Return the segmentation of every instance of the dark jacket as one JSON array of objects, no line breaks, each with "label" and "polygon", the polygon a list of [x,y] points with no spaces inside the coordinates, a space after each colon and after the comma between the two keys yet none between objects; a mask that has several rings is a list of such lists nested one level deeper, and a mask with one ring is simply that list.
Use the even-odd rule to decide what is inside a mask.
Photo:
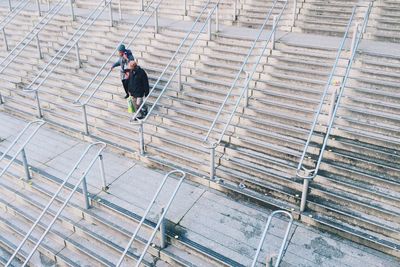
[{"label": "dark jacket", "polygon": [[149,92],[149,84],[148,77],[145,71],[139,66],[137,66],[135,70],[130,70],[129,73],[129,77],[128,90],[131,95],[136,98],[141,97],[148,96]]},{"label": "dark jacket", "polygon": [[124,57],[119,57],[118,60],[111,66],[114,68],[118,66],[122,67],[121,68],[121,80],[124,80],[125,78],[125,73],[124,73],[126,68],[129,61],[133,61],[134,59],[134,57],[131,51],[132,50],[126,49],[124,52],[125,56],[126,55],[128,59],[127,61]]}]

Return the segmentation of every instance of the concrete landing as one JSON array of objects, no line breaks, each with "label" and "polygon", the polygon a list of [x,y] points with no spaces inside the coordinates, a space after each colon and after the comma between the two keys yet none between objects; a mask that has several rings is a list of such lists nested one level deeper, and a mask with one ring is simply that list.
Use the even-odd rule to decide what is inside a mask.
[{"label": "concrete landing", "polygon": [[[185,237],[217,252],[245,266],[249,266],[252,260],[270,210],[233,200],[216,191],[186,181],[181,188],[168,214],[168,219],[172,221]],[[327,266],[376,267],[391,267],[400,266],[399,260],[376,251],[299,223],[295,222],[290,233],[289,244],[286,249],[281,266],[323,267]],[[102,184],[96,168],[88,177],[89,191],[94,194],[117,205],[135,213],[142,214],[157,188],[164,174],[147,168],[129,158],[124,157],[107,148],[104,156],[105,170],[107,179],[110,189],[106,192],[101,191]],[[33,167],[40,169],[59,178],[64,178],[89,143],[65,135],[45,126],[38,133],[26,149],[29,162]],[[276,255],[286,226],[286,221],[282,218],[274,219],[262,251],[259,261],[265,264],[266,258]],[[0,112],[0,151],[3,151],[25,125],[25,121]],[[177,181],[170,178],[150,216],[153,220],[157,216]],[[75,180],[82,171],[80,167],[74,174]]]}]

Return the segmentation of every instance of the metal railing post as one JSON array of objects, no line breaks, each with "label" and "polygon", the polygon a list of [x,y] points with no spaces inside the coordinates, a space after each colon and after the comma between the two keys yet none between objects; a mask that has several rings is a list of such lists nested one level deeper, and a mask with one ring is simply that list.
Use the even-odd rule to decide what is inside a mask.
[{"label": "metal railing post", "polygon": [[277,22],[277,18],[275,15],[273,18],[273,22],[272,31],[273,31],[271,39],[271,49],[275,49],[276,32]]},{"label": "metal railing post", "polygon": [[215,150],[216,148],[213,144],[212,147],[210,149],[210,180],[214,180],[215,174]]},{"label": "metal railing post", "polygon": [[40,103],[38,91],[35,91],[36,105],[37,103],[38,117],[39,119],[43,117],[43,116]]},{"label": "metal railing post", "polygon": [[297,0],[294,0],[293,7],[292,22],[292,27],[296,26],[295,25],[296,16],[297,12]]},{"label": "metal railing post", "polygon": [[9,11],[13,11],[12,10],[11,0],[8,0],[9,10]]},{"label": "metal railing post", "polygon": [[35,1],[37,2],[37,9],[39,17],[41,16],[41,9],[40,4],[40,0]]},{"label": "metal railing post", "polygon": [[69,1],[70,5],[71,13],[72,21],[75,21],[75,17],[73,4],[73,0],[71,0]]},{"label": "metal railing post", "polygon": [[51,7],[51,5],[50,0],[47,0],[47,11],[49,11]]},{"label": "metal railing post", "polygon": [[187,0],[184,0],[184,16],[187,16],[188,14],[187,4]]},{"label": "metal railing post", "polygon": [[3,104],[4,104],[3,96],[2,95],[0,91],[0,105]]},{"label": "metal railing post", "polygon": [[85,209],[89,209],[90,208],[89,193],[88,195],[87,184],[86,177],[84,177],[82,181],[82,191],[85,203]]},{"label": "metal railing post", "polygon": [[26,154],[25,149],[25,148],[21,150],[21,154],[24,168],[26,176],[26,180],[30,180],[31,178],[29,170],[29,167]]},{"label": "metal railing post", "polygon": [[80,54],[78,41],[75,45],[76,55],[77,61],[77,65],[78,69],[81,68],[82,64],[81,63]]},{"label": "metal railing post", "polygon": [[181,61],[178,61],[179,68],[178,71],[178,87],[180,91],[183,89],[182,82],[182,72]]},{"label": "metal railing post", "polygon": [[118,5],[119,19],[122,20],[122,13],[121,0],[119,0]]},{"label": "metal railing post", "polygon": [[87,135],[89,135],[89,131],[88,122],[87,118],[86,105],[82,105],[83,113],[84,130],[84,133]]},{"label": "metal railing post", "polygon": [[104,164],[103,159],[103,155],[99,155],[99,164],[100,172],[103,184],[103,188],[102,189],[103,191],[107,191],[108,189],[107,183],[105,175]]},{"label": "metal railing post", "polygon": [[[166,230],[165,219],[163,218],[160,225],[160,245],[161,249],[162,249],[166,248],[167,244],[166,239]],[[164,206],[161,210],[161,217],[164,212],[165,211]]]},{"label": "metal railing post", "polygon": [[144,141],[144,128],[143,123],[144,122],[140,121],[139,128],[139,145],[140,155],[144,156],[143,155],[145,154]]},{"label": "metal railing post", "polygon": [[140,10],[143,11],[144,11],[144,0],[141,0],[141,5]]},{"label": "metal railing post", "polygon": [[300,207],[300,212],[304,212],[305,208],[306,208],[306,204],[308,195],[309,185],[310,179],[304,179],[303,183],[303,187],[301,200]]},{"label": "metal railing post", "polygon": [[6,33],[4,27],[2,28],[3,38],[6,50],[7,52],[9,49],[7,40]]},{"label": "metal railing post", "polygon": [[38,51],[39,55],[39,59],[43,59],[43,57],[41,49],[40,42],[38,34],[37,33],[36,38]]},{"label": "metal railing post", "polygon": [[212,28],[212,14],[211,12],[213,11],[210,11],[209,14],[210,17],[208,21],[208,30],[207,32],[208,36],[208,40],[211,40]]},{"label": "metal railing post", "polygon": [[352,39],[350,53],[352,55],[354,50],[357,36],[359,29],[359,23],[356,23],[355,27],[354,25],[354,29]]},{"label": "metal railing post", "polygon": [[215,27],[217,34],[219,31],[219,4],[217,4],[215,12],[215,16],[216,16],[215,20],[216,24],[216,29]]},{"label": "metal railing post", "polygon": [[233,17],[233,21],[236,21],[237,19],[237,17],[238,13],[237,15],[238,11],[237,13],[238,5],[238,0],[234,0],[234,10]]},{"label": "metal railing post", "polygon": [[110,1],[109,4],[109,11],[110,23],[110,27],[111,27],[115,26],[113,24],[113,16],[112,5],[112,1]]},{"label": "metal railing post", "polygon": [[158,34],[158,7],[156,7],[154,17],[154,30],[155,34]]}]

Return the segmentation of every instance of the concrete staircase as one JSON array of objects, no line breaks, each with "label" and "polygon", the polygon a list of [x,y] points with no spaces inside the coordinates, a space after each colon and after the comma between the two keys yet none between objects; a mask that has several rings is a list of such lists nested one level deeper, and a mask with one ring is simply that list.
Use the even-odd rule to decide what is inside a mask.
[{"label": "concrete staircase", "polygon": [[[178,88],[176,80],[169,88],[145,126],[146,157],[140,158],[145,162],[166,169],[179,167],[190,173],[192,179],[240,198],[250,199],[267,206],[292,210],[297,216],[302,184],[294,176],[320,97],[335,58],[335,49],[280,42],[265,54],[250,87],[250,100],[248,108],[240,108],[221,145],[217,150],[218,166],[216,170],[217,181],[207,179],[209,171],[209,151],[202,146],[202,141],[220,106],[251,44],[251,40],[225,37],[219,37],[209,41],[203,36],[182,68],[183,89]],[[319,174],[311,185],[308,211],[300,216],[301,220],[389,254],[399,257],[398,195],[400,191],[396,164],[398,151],[398,99],[397,95],[398,59],[370,54],[359,56],[352,71],[335,125]],[[121,24],[111,28],[106,21],[99,21],[98,27],[93,28],[80,43],[83,66],[77,70],[74,56],[70,55],[56,70],[41,88],[39,93],[45,119],[55,122],[76,132],[83,131],[82,110],[71,105],[130,26]],[[138,127],[130,123],[117,71],[106,82],[88,105],[89,130],[93,138],[102,140],[130,152],[138,150]],[[35,102],[21,90],[40,70],[68,37],[54,26],[44,30],[42,39],[46,40],[44,60],[36,60],[35,48],[9,67],[1,78],[6,81],[0,91],[5,99],[4,109],[25,117],[36,114]],[[132,47],[140,65],[148,72],[152,85],[159,76],[185,34],[183,30],[162,28],[158,34],[154,34],[149,26]],[[301,17],[302,10],[317,10],[322,2],[314,2],[307,7],[307,0],[300,11],[296,26],[306,32],[334,35],[340,35],[347,20],[331,10],[341,7],[344,14],[351,6],[344,3],[323,6],[328,10],[315,17],[338,17],[338,21],[314,27],[316,19],[306,20]],[[211,137],[217,138],[242,87],[238,85]],[[171,67],[148,102],[153,103],[172,71]],[[323,135],[321,126],[319,136],[311,143],[317,155]],[[16,25],[12,37],[14,45],[23,34]],[[256,59],[254,55],[244,70],[250,70]],[[20,217],[21,229],[26,231],[26,218]],[[66,17],[52,23],[59,26],[68,21]],[[340,60],[339,68],[344,69],[346,62],[346,58]],[[160,265],[163,261],[174,266],[174,262],[161,257]],[[160,258],[156,253],[147,262],[153,262]],[[77,24],[70,22],[69,35]],[[262,46],[257,46],[255,54],[260,53]],[[246,3],[240,12],[254,3]],[[245,76],[240,77],[239,85],[243,84]],[[53,256],[43,247],[42,253]],[[21,65],[26,66],[27,71],[21,72]],[[83,255],[83,259],[99,261]],[[189,12],[196,12],[193,4]]]},{"label": "concrete staircase", "polygon": [[382,41],[399,43],[400,37],[399,24],[399,20],[400,12],[398,2],[392,1],[379,0],[374,2],[374,6],[371,13],[370,17],[369,28],[367,29],[368,35],[367,33],[368,38]]},{"label": "concrete staircase", "polygon": [[343,36],[347,24],[352,12],[353,6],[357,4],[361,6],[356,9],[356,18],[361,19],[365,11],[369,1],[360,1],[356,0],[348,1],[331,1],[327,4],[325,1],[313,0],[311,1],[304,1],[300,9],[295,25],[296,26],[294,30],[299,32],[335,36]]},{"label": "concrete staircase", "polygon": [[395,90],[393,82],[397,79],[400,72],[397,66],[398,59],[367,54],[358,57],[356,65],[353,69],[341,103],[322,163],[320,172],[314,181],[310,194],[312,204],[309,203],[310,213],[318,223],[325,224],[329,227],[346,229],[363,243],[372,242],[379,250],[399,256],[399,212],[398,208],[399,180],[397,164],[399,151],[397,114],[399,114],[399,98],[393,95]]},{"label": "concrete staircase", "polygon": [[[270,10],[273,5],[274,1],[248,0],[240,1],[240,8],[239,13],[237,17],[237,25],[241,27],[255,28],[259,28],[263,23],[267,14]],[[279,29],[285,31],[291,31],[293,24],[293,16],[294,12],[295,12],[297,15],[304,1],[297,1],[297,5],[294,7],[294,1],[289,0],[286,8],[282,16],[281,21],[279,24]],[[283,6],[284,1],[278,1],[273,11],[272,15],[277,16],[281,10]],[[272,16],[271,20],[268,24],[269,27],[272,27]]]},{"label": "concrete staircase", "polygon": [[[56,264],[68,266],[113,266],[117,262],[141,218],[139,215],[117,206],[92,194],[92,208],[88,210],[83,208],[83,196],[80,188],[59,218],[30,262],[31,266],[52,266]],[[28,182],[21,177],[24,177],[21,167],[17,166],[1,178],[1,189],[0,206],[3,211],[0,217],[0,227],[2,234],[0,242],[7,252],[12,253],[57,189],[62,180],[32,167],[32,180]],[[167,236],[170,244],[167,248],[161,249],[158,235],[153,242],[143,262],[143,266],[201,266],[230,265],[241,266],[240,264],[229,259],[181,236],[176,228],[168,222]],[[21,252],[13,264],[18,265],[28,254],[75,184],[68,183],[60,195],[36,228],[28,241],[22,248]],[[122,266],[132,266],[142,251],[155,226],[153,221],[157,220],[157,214],[147,220],[124,260]],[[5,264],[7,258],[0,258],[1,263]]]}]

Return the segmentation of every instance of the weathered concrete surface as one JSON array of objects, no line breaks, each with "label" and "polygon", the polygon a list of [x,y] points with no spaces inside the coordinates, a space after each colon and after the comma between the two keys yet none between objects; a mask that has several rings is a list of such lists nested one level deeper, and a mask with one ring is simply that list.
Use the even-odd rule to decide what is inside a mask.
[{"label": "weathered concrete surface", "polygon": [[[202,245],[212,249],[245,265],[249,265],[253,257],[270,210],[264,209],[230,199],[220,193],[201,186],[186,182],[181,188],[167,217],[181,227],[186,236]],[[352,266],[356,267],[374,266],[391,267],[400,266],[399,261],[394,258],[344,239],[295,222],[290,234],[289,244],[285,252],[281,266],[336,266]],[[110,190],[106,193],[101,191],[102,184],[97,165],[87,178],[89,185],[89,191],[124,208],[140,214],[144,211],[162,179],[165,174],[144,167],[137,162],[107,150],[104,155],[105,170]],[[89,144],[44,127],[26,148],[30,164],[60,178],[64,178],[85,149]],[[264,263],[267,258],[276,256],[287,222],[282,218],[276,218],[273,222],[263,248],[259,261]],[[24,126],[26,122],[0,112],[0,151],[4,151],[7,146]],[[171,178],[167,184],[151,213],[150,218],[156,218],[177,181]],[[81,165],[74,174],[73,179],[77,179],[84,169]],[[95,152],[91,151],[83,163],[87,163]]]}]

